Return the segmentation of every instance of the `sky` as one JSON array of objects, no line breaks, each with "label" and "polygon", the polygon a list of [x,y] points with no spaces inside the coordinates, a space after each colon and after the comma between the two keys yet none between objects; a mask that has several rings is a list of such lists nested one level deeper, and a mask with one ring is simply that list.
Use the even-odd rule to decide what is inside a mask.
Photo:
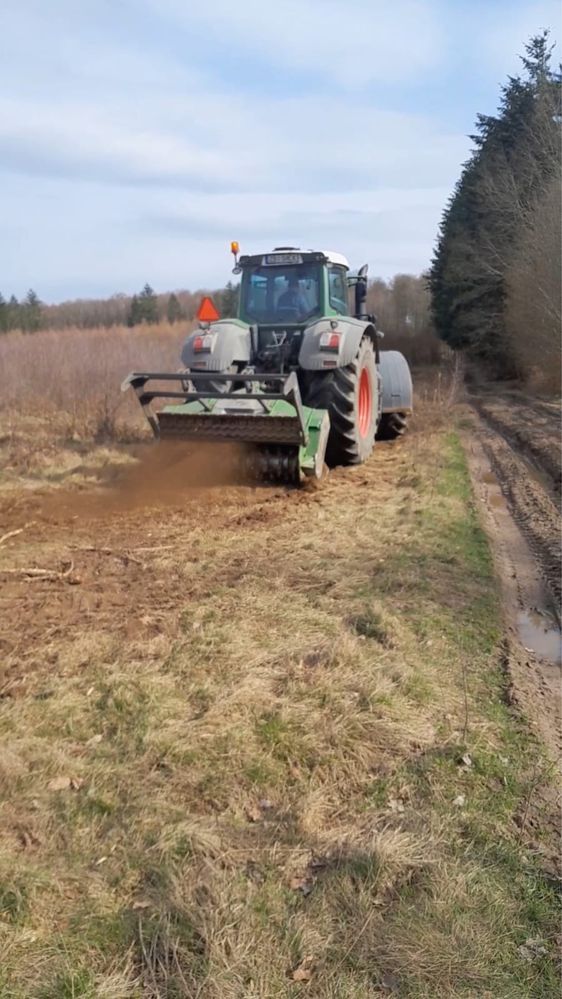
[{"label": "sky", "polygon": [[429,264],[441,214],[467,156],[476,113],[494,113],[501,84],[520,67],[518,57],[530,35],[550,27],[553,41],[561,39],[559,4],[548,0],[308,0],[12,0],[0,1],[0,292],[21,297],[32,286],[44,302],[136,292],[147,280],[157,291],[223,286],[231,275],[230,241],[235,238],[249,254],[285,244],[343,252],[354,267],[368,261],[371,275],[388,278],[399,272],[421,273]]}]

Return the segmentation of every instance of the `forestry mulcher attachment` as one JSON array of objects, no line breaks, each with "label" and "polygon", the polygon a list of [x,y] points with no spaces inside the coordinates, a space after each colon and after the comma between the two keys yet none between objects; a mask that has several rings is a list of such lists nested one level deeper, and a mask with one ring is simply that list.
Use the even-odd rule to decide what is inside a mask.
[{"label": "forestry mulcher attachment", "polygon": [[[232,243],[236,274],[241,274],[238,317],[220,319],[211,301],[205,298],[199,313],[199,328],[187,337],[180,356],[184,367],[176,373],[134,372],[125,379],[121,389],[134,388],[156,437],[183,441],[236,442],[243,444],[251,466],[265,479],[296,484],[305,477],[321,478],[325,466],[360,464],[370,456],[376,437],[388,439],[402,435],[412,408],[412,384],[408,363],[400,352],[380,350],[381,332],[377,330],[375,317],[366,313],[367,265],[351,275],[346,259],[341,254],[280,247],[270,253],[238,257],[238,244]],[[350,289],[354,290],[355,314],[351,316],[348,302]],[[155,412],[151,405],[156,398],[166,404]]]}]

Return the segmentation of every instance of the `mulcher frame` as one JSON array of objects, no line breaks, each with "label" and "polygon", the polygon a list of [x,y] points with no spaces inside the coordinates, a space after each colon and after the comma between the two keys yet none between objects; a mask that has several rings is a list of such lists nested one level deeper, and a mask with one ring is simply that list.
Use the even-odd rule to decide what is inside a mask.
[{"label": "mulcher frame", "polygon": [[[122,383],[122,391],[133,388],[156,438],[189,441],[223,442],[228,441],[266,446],[275,445],[298,449],[298,465],[305,475],[319,474],[318,461],[322,461],[329,431],[329,418],[326,410],[303,406],[296,372],[266,374],[263,381],[279,384],[279,391],[263,391],[255,373],[197,373],[197,385],[209,383],[209,390],[197,390],[191,387],[189,373],[132,372]],[[182,391],[145,388],[150,381],[180,383]],[[168,405],[154,414],[151,405],[155,399],[178,400],[177,404]],[[244,402],[258,402],[264,412],[244,411]],[[240,407],[233,406],[226,412],[214,412],[227,400],[236,401]],[[247,391],[229,389],[233,381],[246,384]],[[217,384],[225,385],[225,391],[216,391]]]}]

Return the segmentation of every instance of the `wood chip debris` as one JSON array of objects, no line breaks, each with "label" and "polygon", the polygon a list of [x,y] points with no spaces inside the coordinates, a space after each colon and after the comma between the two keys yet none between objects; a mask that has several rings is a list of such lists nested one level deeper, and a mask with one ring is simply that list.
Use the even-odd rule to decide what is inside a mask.
[{"label": "wood chip debris", "polygon": [[16,529],[12,530],[0,536],[0,545],[4,544],[8,540],[21,534],[36,522],[32,521],[27,523],[23,527]]},{"label": "wood chip debris", "polygon": [[29,581],[35,580],[44,581],[65,581],[71,584],[77,584],[81,582],[80,576],[74,575],[74,562],[71,560],[69,564],[63,563],[63,567],[59,570],[35,567],[25,567],[8,569],[0,568],[0,575],[15,576],[20,576]]}]

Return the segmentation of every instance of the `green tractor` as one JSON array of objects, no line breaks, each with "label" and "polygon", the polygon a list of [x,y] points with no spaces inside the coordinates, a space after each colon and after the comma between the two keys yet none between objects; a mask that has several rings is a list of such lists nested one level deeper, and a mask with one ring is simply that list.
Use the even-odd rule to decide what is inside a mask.
[{"label": "green tractor", "polygon": [[[134,388],[156,437],[176,441],[241,442],[260,478],[297,484],[305,477],[321,478],[326,466],[361,464],[371,455],[376,437],[390,439],[402,435],[412,408],[412,381],[407,361],[400,352],[380,350],[383,333],[377,330],[375,317],[366,313],[367,265],[351,275],[347,260],[341,254],[280,247],[270,253],[238,257],[238,243],[232,243],[236,273],[241,275],[237,318],[220,318],[210,299],[205,299],[198,313],[199,327],[186,338],[181,355],[183,368],[176,373],[134,372],[125,379],[122,389]],[[155,413],[151,404],[158,398],[166,404]],[[354,314],[350,315],[349,298],[354,293]]]}]

